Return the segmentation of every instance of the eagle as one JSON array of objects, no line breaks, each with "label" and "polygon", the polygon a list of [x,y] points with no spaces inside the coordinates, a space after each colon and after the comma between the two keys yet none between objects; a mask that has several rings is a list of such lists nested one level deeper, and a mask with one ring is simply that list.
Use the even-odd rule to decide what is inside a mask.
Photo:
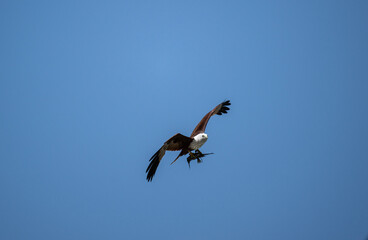
[{"label": "eagle", "polygon": [[[190,137],[185,136],[179,133],[178,133],[165,142],[161,148],[150,158],[148,166],[146,170],[147,176],[146,178],[149,183],[152,179],[156,172],[158,166],[166,151],[181,151],[175,160],[171,164],[175,162],[178,158],[189,153],[187,161],[190,168],[190,161],[196,159],[198,163],[202,162],[200,158],[213,153],[208,153],[204,154],[199,151],[199,148],[202,147],[207,140],[209,136],[205,133],[205,129],[210,118],[214,115],[219,115],[226,114],[229,109],[228,105],[231,105],[230,100],[228,100],[223,102],[218,105],[212,110],[205,115],[195,128],[192,133]],[[194,153],[191,151],[195,151]]]}]

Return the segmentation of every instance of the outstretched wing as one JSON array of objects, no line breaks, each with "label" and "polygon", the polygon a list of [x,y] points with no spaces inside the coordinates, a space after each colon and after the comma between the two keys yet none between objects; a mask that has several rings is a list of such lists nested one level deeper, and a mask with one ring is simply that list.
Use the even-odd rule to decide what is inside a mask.
[{"label": "outstretched wing", "polygon": [[191,135],[191,137],[193,137],[200,133],[204,133],[208,122],[211,117],[212,116],[216,114],[219,115],[226,114],[229,109],[227,106],[231,105],[230,100],[227,100],[216,106],[213,110],[206,114],[193,131]]},{"label": "outstretched wing", "polygon": [[180,150],[184,148],[187,148],[192,140],[192,138],[187,137],[179,133],[178,133],[165,142],[163,146],[151,157],[149,166],[148,166],[146,170],[147,176],[147,181],[152,181],[153,176],[154,176],[158,166],[166,151],[176,151]]}]

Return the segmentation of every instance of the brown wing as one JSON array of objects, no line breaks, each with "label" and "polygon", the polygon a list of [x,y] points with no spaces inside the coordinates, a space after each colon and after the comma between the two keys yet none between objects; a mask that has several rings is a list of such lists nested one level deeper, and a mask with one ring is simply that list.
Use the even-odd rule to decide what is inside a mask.
[{"label": "brown wing", "polygon": [[187,137],[179,133],[178,133],[165,142],[163,146],[151,157],[149,166],[148,166],[146,170],[147,176],[147,181],[152,181],[153,176],[154,176],[158,166],[166,151],[176,151],[181,150],[184,148],[188,148],[189,145],[192,140],[192,138]]},{"label": "brown wing", "polygon": [[206,127],[208,122],[211,117],[212,116],[216,114],[219,115],[226,114],[229,109],[227,106],[231,105],[230,100],[227,100],[216,106],[213,110],[206,114],[193,131],[191,135],[191,137],[193,137],[200,133],[204,133]]}]

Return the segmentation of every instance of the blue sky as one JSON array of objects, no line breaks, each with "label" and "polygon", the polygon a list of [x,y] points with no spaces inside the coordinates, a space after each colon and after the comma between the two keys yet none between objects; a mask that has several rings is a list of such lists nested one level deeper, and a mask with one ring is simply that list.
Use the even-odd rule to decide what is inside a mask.
[{"label": "blue sky", "polygon": [[[0,1],[0,192],[0,239],[301,239],[366,239],[368,235],[368,107],[368,5],[365,1],[73,1]],[[189,169],[184,157],[169,165],[179,152],[167,152],[152,182],[147,184],[145,172],[149,159],[167,139],[179,132],[187,136],[207,112],[226,98],[233,101],[228,115],[212,117],[207,127],[208,140],[201,150],[214,153]]]}]

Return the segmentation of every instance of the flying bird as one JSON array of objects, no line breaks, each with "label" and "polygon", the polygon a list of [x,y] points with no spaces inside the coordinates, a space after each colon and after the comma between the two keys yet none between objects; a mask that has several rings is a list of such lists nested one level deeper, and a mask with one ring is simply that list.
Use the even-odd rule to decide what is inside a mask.
[{"label": "flying bird", "polygon": [[[205,115],[195,128],[192,133],[190,137],[185,136],[179,133],[178,133],[165,142],[161,148],[151,157],[149,165],[146,170],[147,176],[147,181],[151,181],[156,172],[158,166],[166,151],[181,151],[175,160],[171,164],[175,162],[178,158],[189,153],[187,160],[190,167],[190,161],[196,159],[198,163],[201,162],[200,158],[212,153],[203,154],[199,150],[208,139],[208,135],[205,133],[205,129],[210,118],[214,115],[219,115],[226,114],[229,109],[230,102],[231,101],[227,100],[218,105],[212,110]],[[195,153],[191,152],[195,150]]]}]

